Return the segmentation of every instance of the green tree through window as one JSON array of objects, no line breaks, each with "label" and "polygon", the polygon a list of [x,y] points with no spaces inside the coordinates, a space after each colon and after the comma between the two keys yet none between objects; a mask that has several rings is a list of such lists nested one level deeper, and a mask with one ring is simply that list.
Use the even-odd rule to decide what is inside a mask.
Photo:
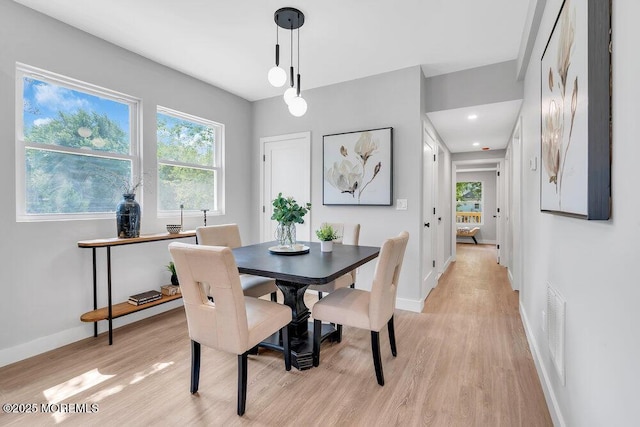
[{"label": "green tree through window", "polygon": [[456,223],[473,223],[477,224],[482,223],[483,201],[483,195],[482,182],[474,181],[470,182],[456,182]]},{"label": "green tree through window", "polygon": [[108,94],[96,93],[96,88],[68,82],[59,76],[54,76],[49,80],[44,71],[38,70],[38,79],[30,74],[30,70],[18,67],[18,73],[22,74],[23,105],[18,143],[18,189],[25,189],[17,192],[18,211],[23,215],[35,217],[53,215],[69,218],[69,214],[89,214],[113,212],[124,191],[132,181],[137,157],[132,153],[131,128],[132,108],[137,112],[137,105],[134,100],[110,99]]},{"label": "green tree through window", "polygon": [[213,122],[164,108],[158,108],[157,117],[158,189],[158,211],[173,211],[183,205],[186,210],[196,211],[202,209],[208,209],[215,212],[219,210],[220,175],[221,171],[219,155],[222,132],[222,126]]}]

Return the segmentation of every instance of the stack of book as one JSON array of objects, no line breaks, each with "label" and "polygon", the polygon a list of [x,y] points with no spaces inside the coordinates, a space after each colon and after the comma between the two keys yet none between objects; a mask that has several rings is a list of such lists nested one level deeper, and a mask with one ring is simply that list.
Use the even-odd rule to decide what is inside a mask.
[{"label": "stack of book", "polygon": [[128,300],[128,303],[136,306],[152,302],[161,299],[162,293],[154,290],[150,290],[142,293],[130,296]]}]

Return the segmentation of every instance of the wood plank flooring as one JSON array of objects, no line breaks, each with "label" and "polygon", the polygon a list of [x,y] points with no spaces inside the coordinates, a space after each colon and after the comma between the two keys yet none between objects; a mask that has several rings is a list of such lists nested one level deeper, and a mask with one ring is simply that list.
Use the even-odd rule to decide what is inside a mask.
[{"label": "wood plank flooring", "polygon": [[[548,426],[552,425],[518,312],[518,294],[510,290],[505,270],[495,263],[493,246],[458,244],[458,257],[429,296],[423,313],[396,312],[397,359],[391,356],[386,329],[381,333],[382,360],[386,386],[377,386],[371,355],[370,332],[344,327],[342,343],[323,343],[320,367],[304,371],[285,371],[280,353],[264,350],[249,359],[247,409],[243,418],[236,415],[237,357],[202,347],[202,364],[199,394],[189,394],[190,347],[184,311],[178,309],[114,330],[114,346],[108,346],[104,334],[97,339],[90,338],[0,369],[0,403],[38,404],[36,414],[0,414],[0,425],[72,425],[129,426],[148,425],[367,426]],[[97,404],[98,411],[93,413],[64,413],[64,404]],[[59,403],[61,412],[42,414],[40,404]],[[309,296],[309,306],[316,297]]]}]

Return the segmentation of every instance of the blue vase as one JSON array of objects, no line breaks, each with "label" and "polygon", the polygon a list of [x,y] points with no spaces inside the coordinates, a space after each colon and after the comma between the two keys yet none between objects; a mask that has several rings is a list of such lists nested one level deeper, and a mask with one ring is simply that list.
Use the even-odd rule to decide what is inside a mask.
[{"label": "blue vase", "polygon": [[140,205],[135,200],[135,194],[131,193],[132,194],[123,194],[123,200],[118,205],[116,209],[117,232],[118,238],[130,238],[139,237],[140,231]]}]

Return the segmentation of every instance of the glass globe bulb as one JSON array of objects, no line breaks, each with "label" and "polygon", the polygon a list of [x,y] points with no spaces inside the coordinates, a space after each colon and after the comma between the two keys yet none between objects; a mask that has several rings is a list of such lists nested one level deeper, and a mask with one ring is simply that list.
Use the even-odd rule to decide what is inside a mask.
[{"label": "glass globe bulb", "polygon": [[287,75],[284,69],[277,66],[274,66],[269,70],[268,75],[268,80],[271,85],[275,87],[282,87],[285,83],[287,79]]},{"label": "glass globe bulb", "polygon": [[297,96],[297,91],[295,87],[289,87],[284,93],[283,98],[287,105],[289,105],[292,100]]},{"label": "glass globe bulb", "polygon": [[289,104],[289,111],[293,116],[297,117],[301,117],[306,113],[307,109],[307,104],[305,100],[300,96],[295,96]]}]

